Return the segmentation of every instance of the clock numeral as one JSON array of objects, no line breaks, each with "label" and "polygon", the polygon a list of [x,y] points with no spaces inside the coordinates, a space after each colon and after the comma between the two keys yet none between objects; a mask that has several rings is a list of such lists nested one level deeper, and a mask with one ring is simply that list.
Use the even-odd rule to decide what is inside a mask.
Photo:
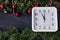
[{"label": "clock numeral", "polygon": [[41,26],[39,26],[39,29],[41,29]]},{"label": "clock numeral", "polygon": [[48,29],[52,29],[50,27],[50,25]]},{"label": "clock numeral", "polygon": [[52,17],[52,22],[54,20]]},{"label": "clock numeral", "polygon": [[43,28],[44,29],[46,29],[45,25]]},{"label": "clock numeral", "polygon": [[36,11],[36,9],[34,9],[34,16],[37,16],[38,14]]},{"label": "clock numeral", "polygon": [[43,13],[46,13],[46,10],[43,10]]},{"label": "clock numeral", "polygon": [[34,13],[34,16],[37,16],[38,14],[39,13]]},{"label": "clock numeral", "polygon": [[53,17],[53,12],[52,15]]},{"label": "clock numeral", "polygon": [[35,16],[34,20],[35,18],[34,22],[38,21],[38,20]]},{"label": "clock numeral", "polygon": [[51,10],[48,10],[48,14],[50,11]]},{"label": "clock numeral", "polygon": [[37,23],[34,24],[37,26]]},{"label": "clock numeral", "polygon": [[35,18],[36,21],[39,19]]},{"label": "clock numeral", "polygon": [[39,10],[39,13],[41,13],[41,10]]},{"label": "clock numeral", "polygon": [[54,23],[52,23],[52,26],[54,26]]}]

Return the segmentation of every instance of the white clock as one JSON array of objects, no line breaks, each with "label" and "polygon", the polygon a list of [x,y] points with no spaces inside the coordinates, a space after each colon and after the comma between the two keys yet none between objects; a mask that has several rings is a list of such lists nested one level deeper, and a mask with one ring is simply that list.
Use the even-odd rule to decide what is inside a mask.
[{"label": "white clock", "polygon": [[54,7],[34,7],[32,10],[32,30],[35,32],[56,32],[58,30],[58,26],[57,13],[57,9]]}]

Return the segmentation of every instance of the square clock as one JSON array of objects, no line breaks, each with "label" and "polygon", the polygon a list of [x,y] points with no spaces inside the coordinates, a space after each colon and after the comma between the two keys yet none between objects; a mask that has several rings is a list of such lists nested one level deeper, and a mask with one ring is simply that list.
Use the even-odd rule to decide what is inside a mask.
[{"label": "square clock", "polygon": [[57,13],[57,9],[54,7],[34,7],[32,10],[32,30],[35,32],[56,32],[58,30],[58,26]]}]

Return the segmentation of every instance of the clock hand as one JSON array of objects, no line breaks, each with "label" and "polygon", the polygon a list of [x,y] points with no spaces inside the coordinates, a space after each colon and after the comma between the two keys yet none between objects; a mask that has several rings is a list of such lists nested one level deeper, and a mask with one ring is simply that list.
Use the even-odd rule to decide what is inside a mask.
[{"label": "clock hand", "polygon": [[43,17],[43,13],[42,15],[45,23],[45,13]]},{"label": "clock hand", "polygon": [[43,17],[45,23],[45,14]]}]

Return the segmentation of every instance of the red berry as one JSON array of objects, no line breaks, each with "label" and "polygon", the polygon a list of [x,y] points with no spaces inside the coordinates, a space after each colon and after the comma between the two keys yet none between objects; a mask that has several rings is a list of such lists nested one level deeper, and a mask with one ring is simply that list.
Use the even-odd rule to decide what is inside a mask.
[{"label": "red berry", "polygon": [[32,6],[36,7],[39,7],[41,5],[37,3]]},{"label": "red berry", "polygon": [[51,7],[56,7],[56,5],[55,4],[51,4]]},{"label": "red berry", "polygon": [[31,11],[33,10],[29,9],[27,10],[28,14],[31,14],[33,12]]},{"label": "red berry", "polygon": [[13,5],[12,8],[15,9],[16,7],[16,5]]},{"label": "red berry", "polygon": [[0,8],[4,9],[6,7],[4,6],[6,5],[2,4],[1,3]]},{"label": "red berry", "polygon": [[19,15],[19,13],[17,11],[15,15],[17,18]]}]

